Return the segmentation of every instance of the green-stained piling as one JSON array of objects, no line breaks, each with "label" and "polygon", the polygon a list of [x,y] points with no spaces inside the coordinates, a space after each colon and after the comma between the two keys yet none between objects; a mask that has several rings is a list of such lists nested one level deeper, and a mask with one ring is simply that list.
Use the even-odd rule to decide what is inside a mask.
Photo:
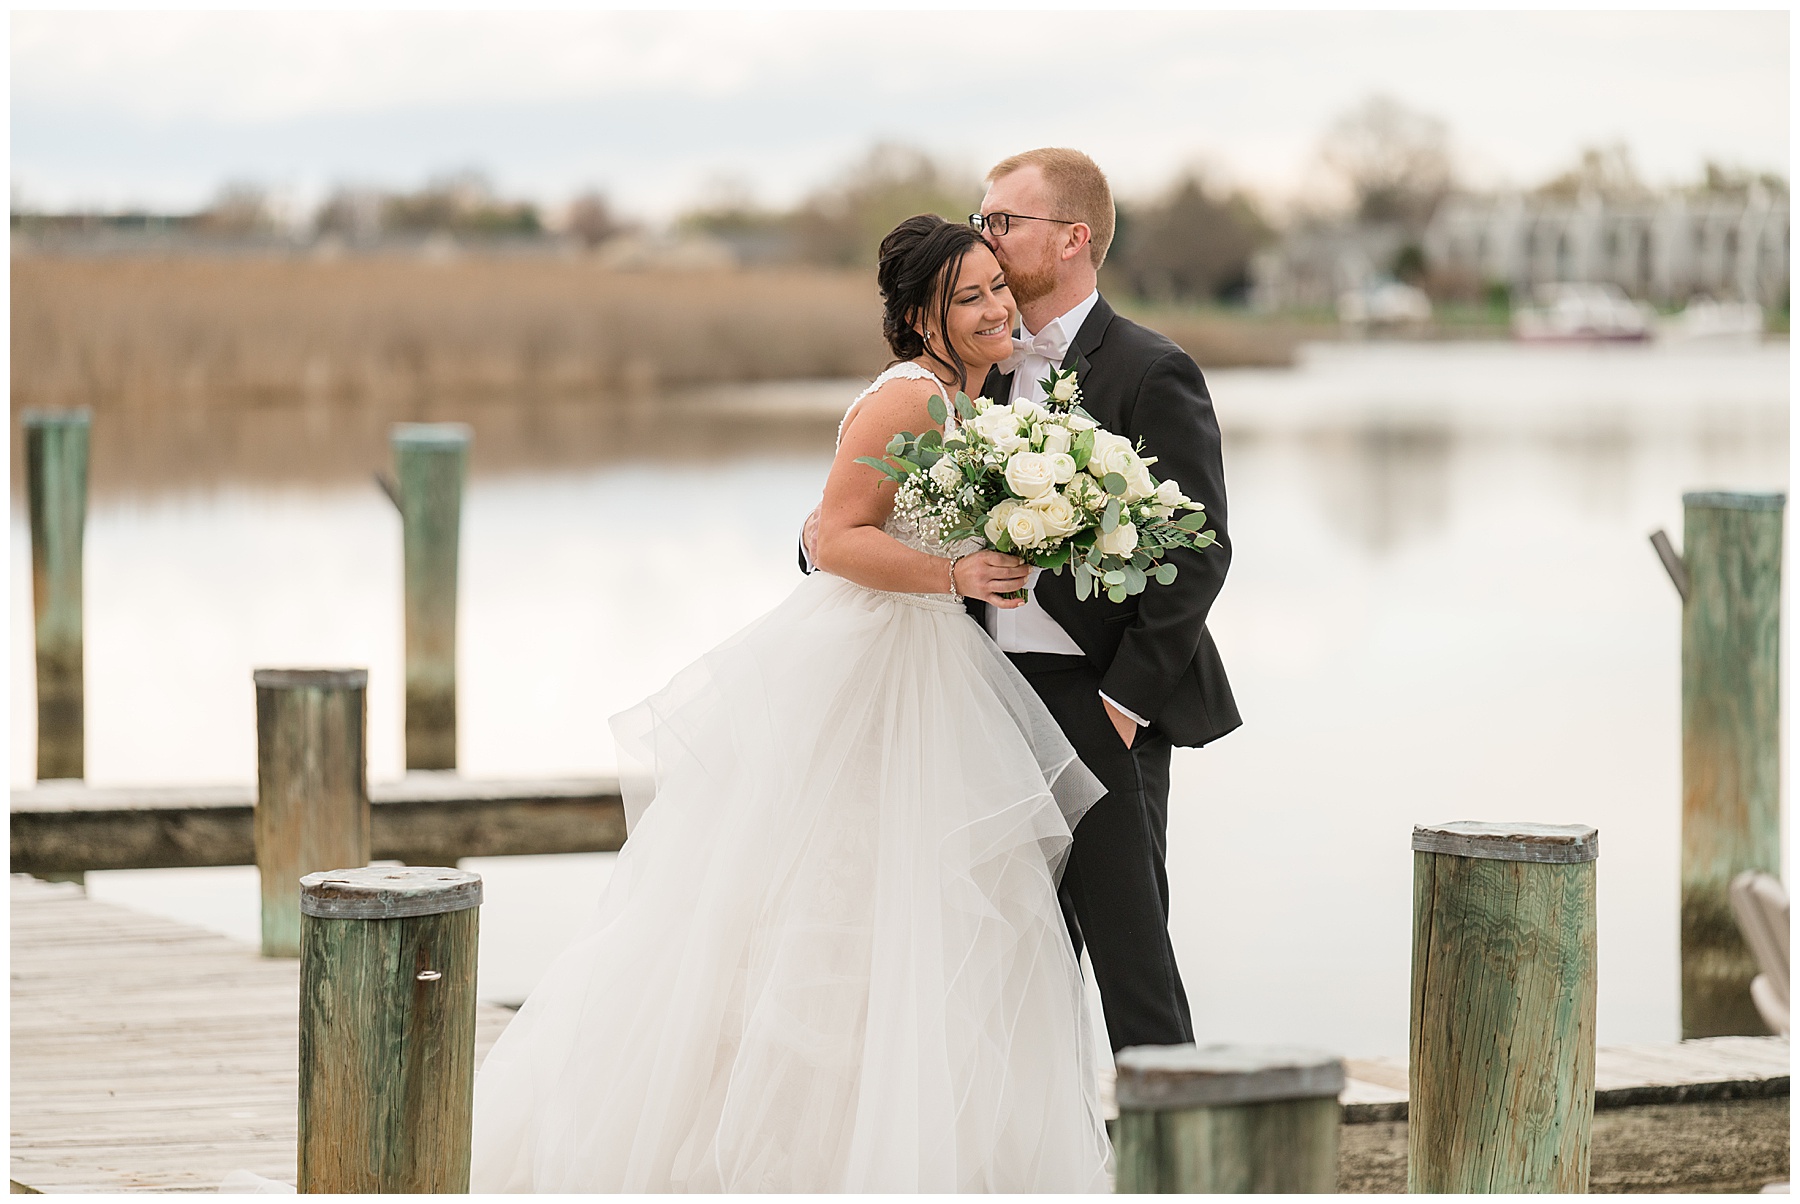
[{"label": "green-stained piling", "polygon": [[1682,560],[1689,586],[1682,610],[1682,732],[1681,1001],[1683,1038],[1767,1033],[1748,990],[1757,966],[1734,921],[1729,901],[1729,883],[1746,869],[1779,875],[1779,640],[1784,494],[1759,493],[1691,493],[1684,495],[1685,530]]},{"label": "green-stained piling", "polygon": [[1115,1188],[1118,1193],[1326,1193],[1335,1191],[1340,1117],[1338,1098],[1346,1082],[1342,1060],[1316,1051],[1281,1047],[1195,1045],[1130,1047],[1118,1054]]},{"label": "green-stained piling", "polygon": [[88,486],[90,414],[85,409],[73,411],[31,411],[24,414],[26,471],[31,543],[37,697],[37,776],[38,780],[85,777],[84,720],[83,552]]},{"label": "green-stained piling", "polygon": [[456,768],[456,629],[460,518],[471,433],[465,424],[397,424],[391,432],[403,533],[405,633],[405,762],[408,770]]},{"label": "green-stained piling", "polygon": [[1457,823],[1414,830],[1415,859],[1409,1077],[1408,1190],[1414,1192],[1584,1192],[1588,1185],[1595,1086],[1596,930],[1595,890],[1598,833],[1587,826]]},{"label": "green-stained piling", "polygon": [[262,953],[273,958],[300,955],[301,926],[299,886],[302,876],[324,869],[367,865],[370,857],[371,819],[366,774],[366,670],[279,670],[267,669],[254,672],[258,751],[257,797],[254,812],[254,845],[261,886]]},{"label": "green-stained piling", "polygon": [[299,884],[304,936],[301,962],[298,1190],[304,1193],[466,1193],[469,1188],[476,1009],[476,969],[481,881],[476,874],[447,868],[374,867],[312,873]]}]

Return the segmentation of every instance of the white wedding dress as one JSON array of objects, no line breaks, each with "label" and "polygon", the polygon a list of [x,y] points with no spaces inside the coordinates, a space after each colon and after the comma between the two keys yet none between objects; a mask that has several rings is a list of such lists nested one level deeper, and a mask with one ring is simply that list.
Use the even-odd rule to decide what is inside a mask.
[{"label": "white wedding dress", "polygon": [[[556,961],[488,1056],[476,1079],[472,1191],[933,1191],[1054,1192],[1108,1190],[1110,1163],[1083,987],[1054,888],[1073,825],[1102,792],[1029,685],[952,596],[884,593],[818,572],[769,613],[679,673],[664,690],[612,720],[622,760],[650,768],[640,790],[626,785],[630,837],[591,924]],[[947,556],[929,536],[890,519],[886,531],[907,545]],[[930,376],[909,362],[885,372],[863,395],[896,376]]]}]

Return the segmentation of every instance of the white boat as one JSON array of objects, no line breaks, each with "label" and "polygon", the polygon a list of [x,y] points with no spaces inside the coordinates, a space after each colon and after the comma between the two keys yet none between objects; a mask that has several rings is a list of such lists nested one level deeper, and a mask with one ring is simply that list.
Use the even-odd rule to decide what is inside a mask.
[{"label": "white boat", "polygon": [[1728,302],[1702,298],[1690,302],[1684,310],[1661,322],[1658,329],[1659,338],[1674,341],[1697,341],[1743,343],[1759,342],[1765,329],[1765,317],[1761,306],[1753,302]]},{"label": "white boat", "polygon": [[1361,287],[1348,290],[1339,295],[1336,308],[1340,323],[1352,327],[1387,327],[1420,326],[1432,320],[1432,306],[1428,295],[1418,288],[1392,280],[1377,280]]},{"label": "white boat", "polygon": [[1511,323],[1515,337],[1525,342],[1581,342],[1642,341],[1651,337],[1654,312],[1647,306],[1631,300],[1617,285],[1593,283],[1564,283],[1539,286],[1532,303],[1515,309]]}]

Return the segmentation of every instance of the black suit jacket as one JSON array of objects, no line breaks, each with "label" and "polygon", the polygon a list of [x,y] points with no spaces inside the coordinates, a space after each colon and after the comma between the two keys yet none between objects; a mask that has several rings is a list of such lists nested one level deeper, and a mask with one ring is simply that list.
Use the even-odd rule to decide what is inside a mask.
[{"label": "black suit jacket", "polygon": [[[1207,618],[1226,576],[1231,555],[1219,428],[1202,373],[1192,358],[1170,339],[1116,314],[1102,296],[1083,323],[1062,366],[1076,370],[1083,394],[1083,408],[1106,429],[1143,443],[1145,454],[1159,458],[1151,470],[1158,479],[1175,479],[1188,496],[1202,503],[1218,542],[1203,550],[1172,549],[1164,558],[1178,567],[1178,579],[1167,587],[1151,583],[1143,593],[1116,605],[1103,596],[1077,601],[1072,573],[1041,573],[1033,592],[1040,605],[1064,628],[1102,676],[1101,692],[1159,729],[1178,746],[1202,746],[1242,724],[1220,657],[1207,628]],[[995,401],[1011,399],[1013,379],[993,370],[982,391]],[[985,624],[985,604],[972,602],[969,610]]]}]

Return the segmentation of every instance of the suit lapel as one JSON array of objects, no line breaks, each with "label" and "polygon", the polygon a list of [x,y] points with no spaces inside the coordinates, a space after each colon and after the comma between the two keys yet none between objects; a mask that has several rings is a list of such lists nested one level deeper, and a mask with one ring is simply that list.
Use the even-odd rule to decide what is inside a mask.
[{"label": "suit lapel", "polygon": [[984,382],[982,393],[994,402],[1003,403],[1010,401],[1014,374],[1001,374],[997,366],[990,370]]}]

